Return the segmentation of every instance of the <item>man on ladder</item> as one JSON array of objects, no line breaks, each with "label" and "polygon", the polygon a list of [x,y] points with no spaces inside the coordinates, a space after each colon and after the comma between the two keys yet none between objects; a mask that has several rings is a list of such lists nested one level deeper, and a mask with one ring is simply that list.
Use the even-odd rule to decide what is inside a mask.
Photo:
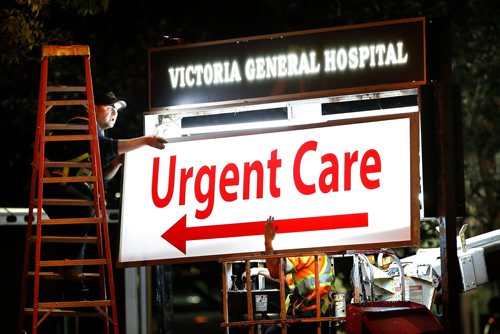
[{"label": "man on ladder", "polygon": [[[60,315],[67,317],[98,317],[102,320],[103,330],[88,328],[92,332],[108,333],[111,324],[114,334],[118,334],[118,320],[115,297],[104,191],[104,179],[111,179],[122,165],[124,154],[144,146],[163,149],[167,141],[157,137],[142,137],[119,140],[106,137],[104,130],[114,127],[119,110],[127,105],[112,93],[97,95],[95,104],[90,69],[90,53],[87,45],[44,46],[42,52],[42,65],[30,195],[30,211],[26,235],[19,329],[19,333],[26,333],[25,315],[32,314],[31,333],[38,333],[40,327],[43,333],[54,332],[50,328],[45,332],[42,327],[49,316]],[[48,64],[50,58],[64,60],[83,58],[85,84],[76,86],[49,85]],[[82,290],[75,294],[56,294],[53,289],[47,289],[48,282],[59,282],[75,284]],[[82,291],[88,292],[85,286],[80,285],[86,277],[98,279],[100,296],[80,295]],[[83,252],[87,243],[95,243],[96,257],[83,260]],[[60,246],[64,249],[50,254],[50,245]],[[98,268],[98,272],[82,271],[82,267]],[[36,233],[33,234],[34,207],[36,210]],[[34,262],[30,255],[30,245],[34,241]],[[31,293],[33,297],[31,305],[26,296]],[[47,213],[48,219],[42,216],[42,209]],[[78,114],[75,118],[74,107],[78,108]],[[33,283],[31,291],[28,286],[29,281]],[[77,326],[72,332],[79,332]],[[61,117],[66,123],[60,123]]]},{"label": "man on ladder", "polygon": [[[163,149],[166,142],[162,137],[148,136],[126,139],[116,139],[106,136],[105,130],[112,128],[116,123],[120,110],[126,107],[125,101],[118,99],[113,92],[96,93],[95,100],[99,140],[99,148],[101,160],[101,165],[104,181],[104,185],[116,175],[123,163],[124,154],[144,146],[149,146],[159,149]],[[81,183],[52,183],[45,186],[47,197],[62,198],[77,198],[90,200],[92,196],[91,184]],[[74,142],[69,144],[65,143],[61,146],[53,146],[46,153],[47,160],[66,161],[85,161],[89,159],[88,145],[80,142]],[[91,207],[79,206],[51,206],[44,206],[44,210],[50,218],[79,217],[92,217],[94,213]],[[84,259],[86,245],[70,244],[55,244],[54,254],[64,254],[69,259]],[[66,235],[84,236],[89,234],[89,225],[79,225],[65,226],[66,232],[60,227],[55,227],[52,233]],[[83,283],[84,275],[80,268],[71,266],[57,268],[58,273],[62,275],[67,281],[79,281]],[[91,172],[86,168],[76,169],[64,168],[59,170],[54,170],[47,173],[57,173],[65,176],[72,175],[78,176],[87,175]],[[88,122],[86,112],[70,119],[67,123],[76,124],[84,124]],[[82,291],[87,292],[84,283]]]}]

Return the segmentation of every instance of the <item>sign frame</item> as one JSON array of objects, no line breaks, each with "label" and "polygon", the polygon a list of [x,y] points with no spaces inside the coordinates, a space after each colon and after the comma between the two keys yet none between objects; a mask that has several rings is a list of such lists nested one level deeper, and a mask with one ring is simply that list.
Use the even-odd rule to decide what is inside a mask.
[{"label": "sign frame", "polygon": [[[354,119],[347,119],[331,121],[326,124],[312,124],[307,125],[286,127],[270,130],[246,131],[238,132],[239,135],[244,134],[255,134],[304,129],[310,129],[328,126],[334,126],[356,124],[379,121],[399,119],[409,119],[410,151],[410,181],[410,215],[409,219],[410,223],[410,240],[399,241],[395,242],[386,242],[363,244],[364,243],[328,247],[281,249],[278,251],[283,254],[297,254],[314,251],[329,252],[343,251],[353,249],[371,249],[383,247],[395,247],[416,245],[420,240],[420,234],[419,230],[420,216],[419,212],[420,208],[419,195],[420,190],[419,179],[419,116],[418,112],[413,112]],[[120,256],[116,263],[121,267],[128,267],[192,262],[209,261],[216,261],[222,258],[231,258],[235,257],[260,255],[263,253],[255,252],[215,254],[208,256],[191,256],[150,260],[132,261],[121,261]],[[230,135],[211,134],[206,136],[186,137],[178,141],[195,141],[210,138],[224,138],[233,137]],[[123,231],[120,232],[120,255],[121,253]],[[264,243],[264,238],[262,232],[262,246]],[[262,217],[264,222],[267,217]],[[123,229],[123,222],[120,228]],[[126,195],[124,192],[124,202]]]},{"label": "sign frame", "polygon": [[[412,18],[371,23],[257,36],[191,44],[152,48],[148,51],[149,91],[149,112],[157,112],[198,107],[223,106],[246,103],[261,103],[312,98],[323,96],[345,95],[358,92],[388,90],[416,87],[427,82],[426,59],[426,17]],[[349,52],[349,46],[359,47],[359,55],[364,44],[372,40],[376,43],[382,38],[377,33],[390,39],[390,33],[403,35],[391,38],[395,50],[398,41],[405,41],[413,52],[404,71],[393,65],[394,70],[384,66],[371,68],[368,64],[362,69],[330,72],[336,75],[325,75],[326,65],[321,68],[321,75],[290,76],[250,83],[244,80],[234,87],[223,83],[208,86],[192,87],[188,90],[173,89],[167,85],[170,70],[175,71],[169,64],[174,64],[188,72],[187,61],[195,57],[192,64],[210,63],[212,55],[222,51],[228,54],[226,64],[223,59],[219,65],[226,68],[225,75],[230,77],[231,61],[237,62],[241,78],[245,78],[245,55],[262,55],[269,51],[265,49],[277,44],[276,54],[280,54],[291,48],[302,50],[315,49],[319,59],[330,43],[329,38],[333,36],[332,45],[337,45],[335,38],[339,39],[339,50],[345,45]],[[376,49],[371,49],[372,61],[376,59]],[[317,44],[305,41],[317,38]],[[198,72],[198,79],[202,78],[202,72]],[[183,76],[177,72],[178,78]],[[201,58],[206,53],[206,58]]]}]

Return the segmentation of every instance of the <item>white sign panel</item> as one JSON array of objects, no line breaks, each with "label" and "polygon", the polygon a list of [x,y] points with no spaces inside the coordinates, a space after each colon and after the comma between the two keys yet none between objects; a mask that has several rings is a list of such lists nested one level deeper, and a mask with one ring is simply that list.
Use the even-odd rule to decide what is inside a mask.
[{"label": "white sign panel", "polygon": [[265,220],[272,214],[278,226],[278,233],[274,241],[274,249],[279,250],[308,249],[396,242],[408,242],[411,238],[411,199],[410,118],[404,118],[258,134],[168,143],[162,152],[148,147],[126,154],[123,189],[121,236],[119,262],[124,263],[158,262],[264,251],[263,229]]}]

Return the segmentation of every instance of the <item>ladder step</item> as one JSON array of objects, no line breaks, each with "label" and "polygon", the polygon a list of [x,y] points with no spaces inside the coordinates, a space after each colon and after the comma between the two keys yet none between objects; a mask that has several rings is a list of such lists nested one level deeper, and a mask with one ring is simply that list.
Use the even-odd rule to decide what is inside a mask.
[{"label": "ladder step", "polygon": [[89,259],[71,260],[65,259],[67,260],[48,260],[40,261],[40,267],[48,267],[69,266],[78,266],[83,265],[81,266],[92,265],[105,265],[106,263],[106,259]]},{"label": "ladder step", "polygon": [[91,168],[92,166],[91,162],[81,162],[61,161],[45,161],[43,165],[47,168]]},{"label": "ladder step", "polygon": [[90,56],[90,51],[88,45],[70,45],[66,46],[52,45],[43,45],[42,50],[42,57],[59,56]]},{"label": "ladder step", "polygon": [[39,221],[40,224],[45,225],[63,225],[82,224],[89,224],[91,223],[96,224],[94,223],[100,224],[103,222],[103,218],[93,217],[91,218],[67,218],[47,219],[43,219]]},{"label": "ladder step", "polygon": [[88,106],[88,101],[86,100],[49,100],[51,101],[46,101],[46,105],[49,107],[58,106],[76,106],[80,105],[84,106]]},{"label": "ladder step", "polygon": [[[94,205],[94,201],[90,200],[74,199],[50,199],[44,198],[43,201],[43,205],[54,205],[75,206],[92,206]],[[37,200],[36,198],[35,201]]]},{"label": "ladder step", "polygon": [[66,183],[70,182],[77,183],[83,183],[94,182],[98,181],[96,176],[74,176],[62,177],[56,176],[58,177],[51,176],[53,177],[46,177],[42,178],[42,182],[45,183]]},{"label": "ladder step", "polygon": [[[41,279],[52,280],[63,280],[64,278],[59,273],[51,271],[40,271],[39,275]],[[83,273],[84,277],[84,279],[97,279],[100,277],[100,273]],[[32,277],[34,276],[34,272],[29,270],[28,274],[31,278]]]},{"label": "ladder step", "polygon": [[72,308],[83,307],[94,307],[111,306],[112,304],[110,300],[93,300],[89,301],[85,300],[86,301],[76,301],[54,302],[39,302],[39,308],[44,309]]},{"label": "ladder step", "polygon": [[84,86],[68,86],[61,85],[57,86],[48,86],[47,88],[47,92],[86,92],[86,87]]},{"label": "ladder step", "polygon": [[[50,312],[51,317],[52,316],[77,317],[100,317],[101,315],[100,313],[96,312],[88,312],[72,310],[56,309],[40,309],[39,307],[38,312],[40,314],[45,314]],[[33,314],[33,308],[26,308],[24,309],[26,314]]]},{"label": "ladder step", "polygon": [[62,141],[78,141],[91,140],[95,138],[94,136],[85,134],[80,134],[82,135],[54,135],[46,136],[44,137],[45,141],[49,142]]},{"label": "ladder step", "polygon": [[[89,236],[85,237],[65,236],[41,236],[41,241],[45,243],[89,243],[93,244],[97,243],[97,237],[91,236],[90,238]],[[31,238],[34,243],[36,240],[36,236],[33,235]]]},{"label": "ladder step", "polygon": [[89,129],[89,128],[88,124],[81,124],[61,123],[48,123],[44,126],[46,130],[81,130],[85,131]]}]

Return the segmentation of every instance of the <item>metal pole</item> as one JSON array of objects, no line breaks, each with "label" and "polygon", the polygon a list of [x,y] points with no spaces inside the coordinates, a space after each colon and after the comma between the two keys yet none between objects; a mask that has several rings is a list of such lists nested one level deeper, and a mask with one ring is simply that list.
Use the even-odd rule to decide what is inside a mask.
[{"label": "metal pole", "polygon": [[434,112],[432,122],[428,124],[431,129],[428,134],[435,142],[434,148],[431,154],[436,162],[428,172],[435,173],[436,183],[430,186],[435,187],[437,194],[434,201],[437,205],[435,214],[439,221],[441,264],[441,281],[442,293],[441,297],[442,311],[442,323],[447,333],[460,333],[460,275],[458,263],[456,239],[457,233],[457,216],[458,210],[457,195],[461,189],[459,182],[461,159],[458,131],[455,121],[460,118],[460,110],[453,110],[452,86],[451,82],[452,76],[450,45],[451,37],[449,20],[432,20],[427,35],[429,73],[429,81],[433,82],[431,88],[433,94],[429,112]]},{"label": "metal pole", "polygon": [[154,294],[153,298],[155,319],[157,323],[157,329],[156,333],[161,334],[173,334],[173,304],[172,281],[172,270],[171,266],[165,265],[163,266],[155,266],[153,278]]},{"label": "metal pole", "polygon": [[455,164],[453,124],[452,119],[450,86],[437,86],[438,110],[438,117],[440,156],[440,162],[438,202],[439,225],[440,237],[441,265],[441,272],[442,300],[444,320],[444,325],[448,333],[460,333],[460,322],[456,320],[460,318],[460,301],[459,294],[461,290],[459,285],[460,275],[458,263],[456,237],[457,235],[457,208],[455,195],[456,191]]}]

